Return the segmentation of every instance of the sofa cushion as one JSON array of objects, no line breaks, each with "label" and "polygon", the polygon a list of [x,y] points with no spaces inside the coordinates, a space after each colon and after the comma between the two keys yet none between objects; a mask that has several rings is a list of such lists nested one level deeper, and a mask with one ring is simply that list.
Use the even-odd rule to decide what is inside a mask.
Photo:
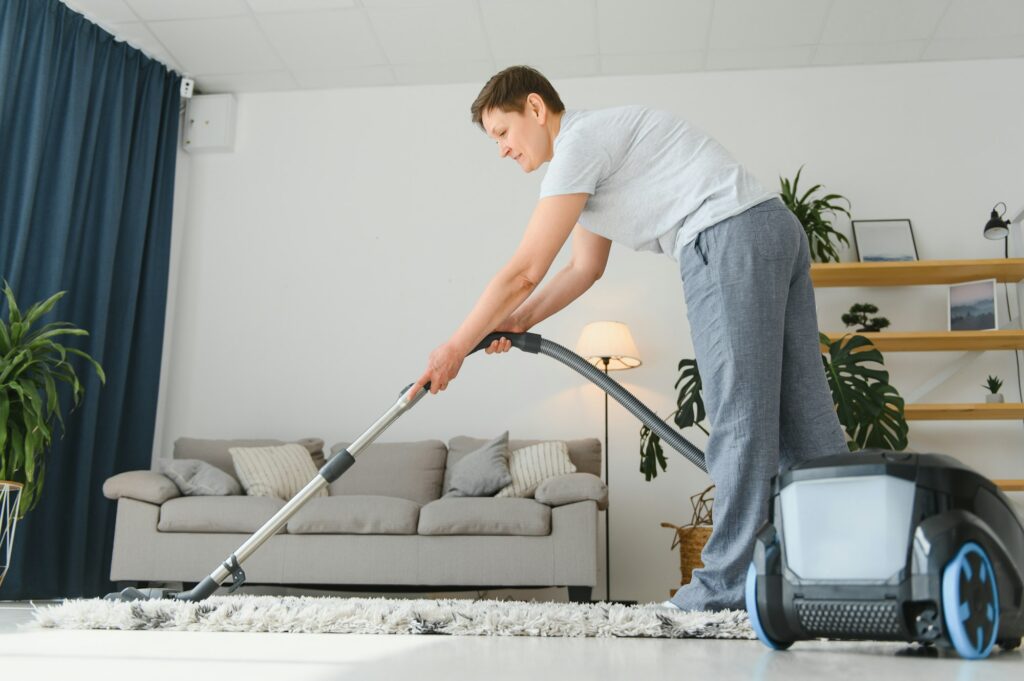
[{"label": "sofa cushion", "polygon": [[252,533],[266,523],[287,502],[274,497],[239,496],[207,496],[181,497],[167,501],[161,506],[157,529],[162,532],[211,532]]},{"label": "sofa cushion", "polygon": [[[568,447],[570,459],[576,467],[578,472],[590,473],[599,477],[601,473],[601,441],[595,438],[565,440]],[[448,447],[447,468],[444,479],[444,491],[450,490],[450,468],[465,456],[485,444],[489,439],[464,436],[459,436],[449,440]],[[510,451],[549,440],[538,440],[510,439],[509,444]]]},{"label": "sofa cushion", "polygon": [[[174,442],[173,459],[200,459],[234,476],[235,472],[229,449],[233,447],[256,447],[288,444],[288,441],[273,439],[209,439],[181,437]],[[290,441],[304,446],[310,453],[311,458],[318,469],[324,464],[324,440],[317,438],[304,438]]]},{"label": "sofa cushion", "polygon": [[533,497],[537,486],[546,479],[576,472],[576,467],[569,458],[566,442],[550,441],[535,444],[512,451],[509,456],[509,467],[513,482],[497,492],[496,497]]},{"label": "sofa cushion", "polygon": [[288,533],[296,534],[416,534],[420,505],[407,499],[370,495],[342,495],[319,499],[313,499],[299,510],[287,524]]},{"label": "sofa cushion", "polygon": [[111,477],[104,482],[102,490],[105,497],[114,500],[126,497],[158,505],[170,499],[181,496],[181,492],[172,480],[157,471],[144,470],[122,472]]},{"label": "sofa cushion", "polygon": [[608,501],[608,492],[606,484],[598,477],[588,473],[574,473],[550,478],[544,481],[536,488],[534,499],[549,506],[559,506],[586,500],[593,500],[597,503],[598,510],[606,510]]},{"label": "sofa cushion", "polygon": [[[305,448],[300,445],[292,443],[278,446],[254,447],[233,447],[229,450],[235,466],[236,474],[247,494],[251,496],[268,496],[289,500],[317,476],[317,470]],[[327,497],[327,489],[321,488],[311,495],[314,497]]]},{"label": "sofa cushion", "polygon": [[551,508],[531,499],[511,498],[450,497],[431,502],[420,509],[418,533],[422,535],[522,535],[538,536],[550,534],[551,522]]},{"label": "sofa cushion", "polygon": [[158,461],[158,468],[162,474],[174,482],[183,495],[189,496],[238,495],[243,491],[239,481],[229,474],[212,465],[197,459],[169,459],[163,458]]},{"label": "sofa cushion", "polygon": [[[421,504],[425,504],[440,497],[447,451],[443,442],[435,440],[400,443],[377,442],[369,445],[358,454],[356,463],[329,486],[330,496],[347,494],[374,495],[403,498]],[[344,450],[350,443],[339,443],[331,448],[332,455]]]},{"label": "sofa cushion", "polygon": [[451,487],[443,496],[450,497],[476,497],[491,496],[513,481],[509,468],[508,431],[505,431],[479,449],[465,456],[454,465],[450,475]]}]

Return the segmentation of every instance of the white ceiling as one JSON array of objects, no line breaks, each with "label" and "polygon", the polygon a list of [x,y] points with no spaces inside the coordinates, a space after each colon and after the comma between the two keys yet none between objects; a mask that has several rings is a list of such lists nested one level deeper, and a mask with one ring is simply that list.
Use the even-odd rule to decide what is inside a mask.
[{"label": "white ceiling", "polygon": [[110,32],[185,75],[192,76],[201,92],[234,92],[467,82],[480,83],[505,66],[520,63],[533,65],[552,78],[946,60],[1024,57],[1024,0],[63,0]]}]

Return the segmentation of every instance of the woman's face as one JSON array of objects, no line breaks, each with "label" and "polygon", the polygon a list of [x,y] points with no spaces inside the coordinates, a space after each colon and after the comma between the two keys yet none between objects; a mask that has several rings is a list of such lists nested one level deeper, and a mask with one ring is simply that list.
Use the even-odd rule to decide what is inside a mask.
[{"label": "woman's face", "polygon": [[553,138],[548,127],[550,117],[542,98],[535,94],[528,95],[523,112],[506,112],[496,108],[486,110],[480,118],[486,132],[497,143],[500,157],[510,157],[519,164],[523,171],[529,173],[551,159]]}]

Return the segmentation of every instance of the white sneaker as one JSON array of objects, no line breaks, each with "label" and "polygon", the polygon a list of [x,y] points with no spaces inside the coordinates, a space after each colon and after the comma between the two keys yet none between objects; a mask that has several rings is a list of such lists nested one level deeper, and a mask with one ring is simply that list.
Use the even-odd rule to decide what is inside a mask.
[{"label": "white sneaker", "polygon": [[669,608],[679,610],[680,608],[675,603],[670,600],[666,600],[658,604],[658,607],[665,608]]}]

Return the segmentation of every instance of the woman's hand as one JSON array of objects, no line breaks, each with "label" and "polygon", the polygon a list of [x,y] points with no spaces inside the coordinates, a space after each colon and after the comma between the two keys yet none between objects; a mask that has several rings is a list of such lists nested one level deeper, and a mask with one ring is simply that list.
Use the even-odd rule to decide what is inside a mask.
[{"label": "woman's hand", "polygon": [[[525,333],[529,328],[514,312],[503,322],[496,327],[494,332]],[[506,338],[502,338],[492,342],[485,350],[486,354],[500,353],[507,352],[511,347],[511,341]]]},{"label": "woman's hand", "polygon": [[465,358],[465,354],[449,343],[445,343],[432,351],[428,359],[426,370],[407,395],[410,400],[417,394],[419,390],[429,382],[431,395],[446,389],[448,385],[457,375]]}]

